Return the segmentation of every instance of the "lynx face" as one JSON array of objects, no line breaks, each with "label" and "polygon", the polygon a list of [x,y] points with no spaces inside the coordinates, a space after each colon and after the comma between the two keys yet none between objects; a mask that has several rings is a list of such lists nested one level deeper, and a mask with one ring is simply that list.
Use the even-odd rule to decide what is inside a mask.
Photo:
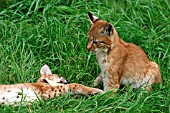
[{"label": "lynx face", "polygon": [[44,82],[50,84],[51,86],[55,86],[60,85],[69,84],[69,81],[60,76],[56,74],[53,74],[49,75],[41,75],[41,76],[38,80],[37,82]]},{"label": "lynx face", "polygon": [[37,82],[45,82],[51,85],[52,86],[62,85],[67,84],[70,82],[59,75],[55,74],[52,74],[48,66],[46,65],[45,65],[41,68],[40,72],[41,76],[38,80]]},{"label": "lynx face", "polygon": [[[91,23],[93,23],[89,32],[88,33],[88,39],[87,50],[89,50],[93,52],[95,52],[106,51],[106,53],[111,46],[112,46],[113,38],[114,37],[111,37],[114,31],[114,30],[113,26],[109,23],[98,19],[96,18],[95,20],[91,20]],[[94,16],[89,13],[89,18],[94,18]]]}]

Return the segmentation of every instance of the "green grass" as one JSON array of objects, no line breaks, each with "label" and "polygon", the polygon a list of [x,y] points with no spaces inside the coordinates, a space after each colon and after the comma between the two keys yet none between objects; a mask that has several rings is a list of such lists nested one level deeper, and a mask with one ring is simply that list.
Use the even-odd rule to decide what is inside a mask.
[{"label": "green grass", "polygon": [[170,2],[167,0],[89,0],[49,0],[45,1],[35,0],[25,0],[21,1],[11,0],[1,0],[0,3],[0,78],[0,84],[7,84],[29,82],[35,82],[39,76],[39,70],[44,64],[48,64],[52,70],[53,73],[57,73],[68,79],[72,82],[80,83],[91,87],[94,80],[100,71],[95,58],[95,55],[86,50],[87,38],[87,33],[91,25],[87,17],[87,12],[90,11],[97,16],[102,19],[112,23],[117,29],[121,38],[128,42],[134,43],[141,47],[147,54],[150,59],[158,63],[160,67],[163,80],[162,84],[153,85],[153,90],[147,94],[144,93],[140,90],[133,91],[127,86],[114,95],[109,92],[105,94],[96,96],[73,98],[68,95],[64,97],[57,97],[52,100],[43,101],[36,103],[31,106],[20,106],[16,107],[6,106],[0,106],[0,113],[25,113],[29,112],[33,113],[74,112],[116,112],[139,113],[170,113],[170,75],[169,77],[170,69],[170,19]]}]

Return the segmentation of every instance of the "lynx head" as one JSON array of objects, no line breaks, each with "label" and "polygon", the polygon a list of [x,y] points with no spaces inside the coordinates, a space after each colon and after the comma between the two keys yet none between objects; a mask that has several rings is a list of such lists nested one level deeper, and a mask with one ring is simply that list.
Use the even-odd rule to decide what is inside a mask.
[{"label": "lynx head", "polygon": [[112,25],[112,24],[109,23],[101,20],[100,19],[89,12],[88,11],[88,16],[92,25],[90,31],[88,33],[88,41],[87,50],[89,50],[96,53],[97,52],[108,52],[109,49],[114,46],[114,42],[113,44],[114,38],[114,34],[116,34],[116,31]]},{"label": "lynx head", "polygon": [[37,82],[45,82],[51,85],[51,86],[55,86],[65,84],[69,84],[69,81],[60,76],[56,74],[52,74],[50,68],[46,65],[45,65],[41,68],[40,72],[40,76],[41,76],[38,80]]}]

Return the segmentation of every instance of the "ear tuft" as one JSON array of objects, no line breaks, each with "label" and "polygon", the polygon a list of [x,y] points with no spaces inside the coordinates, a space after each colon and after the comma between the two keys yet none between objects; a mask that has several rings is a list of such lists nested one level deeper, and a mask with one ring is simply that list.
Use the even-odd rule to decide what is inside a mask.
[{"label": "ear tuft", "polygon": [[94,16],[92,13],[88,12],[88,16],[90,20],[90,22],[93,24],[97,19],[98,21],[98,17]]},{"label": "ear tuft", "polygon": [[107,23],[104,28],[103,28],[101,33],[104,35],[109,35],[110,37],[111,33],[113,33],[113,26],[111,24]]},{"label": "ear tuft", "polygon": [[48,65],[45,64],[41,69],[40,72],[41,75],[51,75],[52,74],[50,68],[49,69]]}]

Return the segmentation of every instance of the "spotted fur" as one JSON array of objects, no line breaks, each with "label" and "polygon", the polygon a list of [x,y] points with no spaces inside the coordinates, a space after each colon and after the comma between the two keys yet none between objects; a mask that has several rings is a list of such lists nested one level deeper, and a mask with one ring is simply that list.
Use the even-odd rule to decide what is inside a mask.
[{"label": "spotted fur", "polygon": [[62,77],[56,74],[52,74],[48,66],[46,65],[45,65],[41,68],[40,73],[41,73],[40,77],[37,81],[36,83],[26,83],[20,84],[4,85],[0,85],[0,104],[9,105],[16,105],[20,103],[21,102],[25,103],[29,103],[34,101],[38,99],[52,99],[59,95],[64,94],[70,93],[73,94],[80,94],[87,95],[99,93],[102,93],[103,91],[99,89],[95,88],[91,88],[80,84],[74,83],[70,83]]},{"label": "spotted fur", "polygon": [[107,91],[111,89],[116,89],[113,91],[116,91],[120,86],[120,84],[126,85],[130,84],[132,88],[138,88],[140,87],[144,89],[149,90],[151,89],[151,85],[155,83],[160,83],[162,80],[159,68],[157,64],[157,63],[150,61],[145,52],[138,46],[134,44],[125,42],[121,39],[120,39],[116,30],[113,26],[113,25],[109,23],[99,19],[95,16],[89,12],[88,14],[90,21],[92,25],[88,33],[88,40],[87,49],[95,53],[96,54],[96,58],[101,69],[101,72],[94,82],[94,86],[96,86],[100,83],[103,83],[104,89],[104,91]]}]

